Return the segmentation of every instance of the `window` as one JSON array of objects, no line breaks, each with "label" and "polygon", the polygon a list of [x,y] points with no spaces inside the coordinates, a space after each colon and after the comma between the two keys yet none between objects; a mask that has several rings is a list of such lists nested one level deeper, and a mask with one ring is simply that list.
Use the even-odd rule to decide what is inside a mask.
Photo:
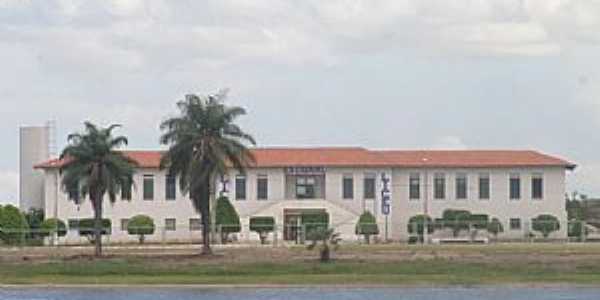
[{"label": "window", "polygon": [[531,186],[532,196],[533,199],[542,199],[543,197],[543,179],[542,174],[534,174],[532,178]]},{"label": "window", "polygon": [[165,230],[168,231],[175,231],[176,229],[176,219],[172,218],[169,218],[165,219]]},{"label": "window", "polygon": [[413,173],[415,174],[410,174],[409,181],[409,199],[420,199],[420,174],[418,173]]},{"label": "window", "polygon": [[175,200],[176,198],[176,177],[174,176],[166,176],[165,181],[165,196],[166,200]]},{"label": "window", "polygon": [[364,198],[367,199],[375,199],[375,175],[373,174],[366,174],[364,180]]},{"label": "window", "polygon": [[128,227],[129,219],[121,219],[121,231],[128,231]]},{"label": "window", "polygon": [[436,173],[434,177],[434,198],[437,199],[445,199],[445,174],[441,173]]},{"label": "window", "polygon": [[510,175],[509,186],[510,186],[509,191],[509,195],[510,199],[520,199],[521,195],[520,178],[518,174],[512,174]]},{"label": "window", "polygon": [[479,199],[490,199],[490,179],[489,174],[480,174],[479,177]]},{"label": "window", "polygon": [[315,199],[315,190],[316,178],[313,176],[296,176],[296,199]]},{"label": "window", "polygon": [[350,173],[349,175],[344,175],[343,180],[342,186],[343,194],[343,199],[352,199],[354,198],[354,194],[353,177]]},{"label": "window", "polygon": [[521,228],[521,219],[517,218],[511,218],[509,222],[510,230],[520,230]]},{"label": "window", "polygon": [[200,231],[202,228],[201,219],[197,218],[193,218],[189,219],[189,230],[192,231]]},{"label": "window", "polygon": [[127,180],[123,182],[123,186],[121,188],[121,199],[124,200],[131,200],[132,198],[132,184],[131,179],[127,179]]},{"label": "window", "polygon": [[235,196],[236,200],[245,200],[246,198],[246,177],[243,175],[237,175],[235,179]]},{"label": "window", "polygon": [[268,177],[265,175],[259,175],[257,179],[257,199],[260,200],[267,200],[268,198]]},{"label": "window", "polygon": [[79,185],[77,181],[76,183],[73,184],[68,186],[67,191],[68,195],[68,199],[73,201],[76,203],[78,203],[80,199]]},{"label": "window", "polygon": [[468,180],[466,174],[461,173],[456,175],[455,183],[456,193],[456,199],[465,199],[467,198],[467,194]]},{"label": "window", "polygon": [[154,176],[152,175],[144,175],[143,180],[143,199],[146,200],[153,200],[154,198]]}]

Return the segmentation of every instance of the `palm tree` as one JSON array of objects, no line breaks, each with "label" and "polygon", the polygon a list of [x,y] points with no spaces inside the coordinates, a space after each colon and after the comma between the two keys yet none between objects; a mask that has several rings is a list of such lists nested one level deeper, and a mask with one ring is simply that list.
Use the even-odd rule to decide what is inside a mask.
[{"label": "palm tree", "polygon": [[[330,229],[322,227],[316,228],[316,230],[312,232],[308,239],[312,241],[307,247],[308,250],[318,249],[320,258],[320,262],[329,262],[331,258],[331,247],[334,251],[339,248],[339,244],[341,241],[340,234],[335,232],[334,229]],[[319,247],[318,245],[320,241],[321,245]]]},{"label": "palm tree", "polygon": [[102,207],[104,197],[107,193],[112,204],[116,201],[116,196],[124,186],[131,185],[136,163],[122,153],[115,150],[122,146],[127,145],[128,141],[126,137],[122,136],[113,137],[112,131],[121,125],[112,125],[106,128],[100,128],[89,122],[85,122],[85,131],[81,133],[75,133],[68,136],[68,145],[63,151],[60,157],[68,162],[59,170],[63,174],[62,185],[65,190],[72,190],[75,186],[77,191],[84,199],[88,194],[94,211],[94,234],[95,254],[98,258],[102,253],[101,235],[102,231]]},{"label": "palm tree", "polygon": [[242,107],[230,107],[223,104],[227,91],[222,91],[214,95],[203,97],[192,94],[186,95],[185,100],[176,103],[181,115],[166,120],[161,125],[161,129],[164,133],[161,138],[161,144],[170,146],[168,150],[162,158],[161,163],[161,168],[167,168],[169,174],[180,178],[180,188],[183,193],[188,193],[196,211],[200,213],[202,222],[203,245],[202,254],[207,255],[213,254],[210,247],[210,203],[213,190],[212,185],[218,176],[226,174],[229,167],[233,167],[243,174],[245,167],[254,162],[254,157],[245,144],[249,143],[255,146],[256,142],[253,137],[245,132],[234,122],[236,118],[246,113]]}]

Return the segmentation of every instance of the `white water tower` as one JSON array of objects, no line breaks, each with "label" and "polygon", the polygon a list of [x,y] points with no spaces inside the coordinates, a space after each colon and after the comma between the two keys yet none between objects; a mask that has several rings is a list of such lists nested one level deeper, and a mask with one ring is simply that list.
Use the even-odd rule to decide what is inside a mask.
[{"label": "white water tower", "polygon": [[44,209],[44,176],[43,171],[34,169],[35,165],[48,160],[56,154],[52,153],[51,145],[54,143],[52,137],[54,130],[54,122],[48,122],[46,126],[26,126],[20,128],[20,168],[19,172],[20,176],[19,187],[19,206],[22,211],[26,211],[32,208]]}]

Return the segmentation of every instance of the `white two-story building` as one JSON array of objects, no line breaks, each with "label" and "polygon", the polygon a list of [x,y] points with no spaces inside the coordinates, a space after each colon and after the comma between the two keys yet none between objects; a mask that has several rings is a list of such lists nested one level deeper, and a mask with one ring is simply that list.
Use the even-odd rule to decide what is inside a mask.
[{"label": "white two-story building", "polygon": [[[504,232],[499,237],[520,238],[529,228],[531,219],[540,214],[552,214],[561,221],[561,229],[553,234],[557,238],[566,237],[567,219],[564,200],[566,171],[576,166],[562,159],[531,151],[421,151],[369,150],[362,148],[325,147],[321,148],[261,148],[252,150],[257,162],[243,175],[233,170],[218,183],[220,193],[227,194],[240,216],[243,229],[237,238],[241,240],[256,240],[259,236],[249,231],[249,219],[254,216],[273,216],[278,224],[277,237],[281,240],[296,240],[298,236],[298,225],[303,214],[310,212],[327,212],[331,224],[347,241],[356,239],[355,224],[363,211],[372,211],[380,225],[380,238],[403,241],[408,239],[407,222],[412,215],[425,214],[438,219],[446,209],[463,209],[497,218],[504,224]],[[154,220],[158,231],[147,240],[162,241],[179,241],[200,240],[200,219],[189,198],[178,190],[178,179],[167,176],[166,171],[159,169],[161,151],[127,151],[124,153],[138,163],[133,190],[124,193],[112,206],[107,200],[104,206],[104,217],[112,219],[111,241],[136,241],[125,230],[128,220],[136,214],[150,215]],[[45,172],[44,209],[47,217],[55,217],[68,222],[70,229],[65,242],[81,241],[76,232],[77,219],[93,217],[91,202],[85,201],[78,205],[73,200],[77,195],[61,189],[59,168],[64,162],[53,160],[37,165]]]}]

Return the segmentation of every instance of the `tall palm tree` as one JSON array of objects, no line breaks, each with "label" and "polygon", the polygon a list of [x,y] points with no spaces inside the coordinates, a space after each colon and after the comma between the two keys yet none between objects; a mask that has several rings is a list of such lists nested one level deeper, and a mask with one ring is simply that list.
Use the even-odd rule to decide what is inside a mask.
[{"label": "tall palm tree", "polygon": [[63,151],[60,157],[68,162],[59,170],[63,174],[62,183],[63,189],[70,190],[75,186],[79,194],[84,198],[89,195],[94,213],[94,233],[95,255],[98,257],[102,255],[102,243],[101,239],[102,227],[102,214],[103,200],[106,193],[112,204],[116,201],[116,196],[124,186],[132,185],[132,179],[135,169],[135,162],[116,150],[121,147],[127,145],[128,141],[126,137],[122,136],[113,137],[112,131],[121,125],[112,125],[106,128],[100,128],[89,122],[85,122],[85,131],[81,133],[73,133],[68,136],[68,144]]},{"label": "tall palm tree", "polygon": [[168,119],[161,124],[161,129],[164,133],[160,140],[162,145],[168,145],[169,149],[161,159],[161,168],[167,168],[169,174],[180,178],[180,188],[183,193],[188,193],[196,211],[200,213],[202,222],[203,245],[202,254],[208,255],[212,254],[210,246],[210,206],[211,196],[214,191],[212,186],[218,176],[227,174],[228,169],[232,167],[243,173],[246,167],[254,161],[254,157],[246,145],[256,143],[253,137],[245,132],[234,122],[236,118],[247,113],[243,108],[226,106],[223,102],[226,96],[226,91],[222,91],[214,95],[206,96],[186,95],[185,100],[178,102],[177,106],[180,112],[179,116]]}]

